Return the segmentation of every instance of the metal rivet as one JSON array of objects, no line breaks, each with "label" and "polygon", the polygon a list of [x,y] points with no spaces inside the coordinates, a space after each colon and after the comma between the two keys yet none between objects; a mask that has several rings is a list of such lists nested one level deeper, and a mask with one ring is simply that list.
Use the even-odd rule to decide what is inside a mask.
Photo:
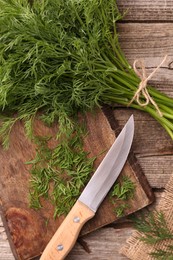
[{"label": "metal rivet", "polygon": [[57,250],[60,251],[62,251],[64,248],[62,244],[61,244],[57,246]]},{"label": "metal rivet", "polygon": [[77,215],[75,218],[74,216],[73,222],[78,223],[80,222],[80,219]]}]

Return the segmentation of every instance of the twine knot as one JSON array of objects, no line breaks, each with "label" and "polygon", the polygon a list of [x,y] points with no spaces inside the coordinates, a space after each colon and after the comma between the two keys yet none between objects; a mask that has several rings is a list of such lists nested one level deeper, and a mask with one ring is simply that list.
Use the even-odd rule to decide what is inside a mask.
[{"label": "twine knot", "polygon": [[[150,95],[147,89],[147,84],[148,82],[162,65],[165,61],[167,58],[167,54],[162,61],[153,71],[149,76],[146,75],[146,71],[144,61],[140,59],[136,59],[133,64],[133,68],[135,72],[139,77],[141,80],[141,81],[138,88],[130,102],[129,105],[135,100],[136,100],[138,104],[142,107],[143,107],[149,104],[151,102],[156,109],[158,113],[161,117],[163,116],[161,111],[156,103]],[[140,98],[142,94],[145,99],[144,103],[143,101],[142,103],[140,99]],[[141,71],[137,68],[137,63],[140,65]]]}]

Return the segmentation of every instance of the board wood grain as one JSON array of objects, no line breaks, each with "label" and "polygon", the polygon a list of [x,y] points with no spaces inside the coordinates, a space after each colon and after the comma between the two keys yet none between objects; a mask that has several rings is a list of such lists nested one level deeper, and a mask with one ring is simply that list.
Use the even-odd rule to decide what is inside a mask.
[{"label": "board wood grain", "polygon": [[[33,143],[26,138],[22,122],[18,122],[14,127],[11,134],[10,147],[6,152],[1,147],[0,154],[0,161],[3,162],[3,166],[0,170],[0,183],[2,211],[6,219],[13,243],[13,248],[17,255],[17,259],[29,259],[41,254],[46,245],[62,222],[65,216],[58,217],[55,221],[53,218],[53,207],[49,201],[43,201],[43,208],[37,212],[29,207],[29,179],[30,181],[29,166],[24,163],[29,160],[34,156],[36,147]],[[101,154],[97,159],[95,163],[96,168],[104,157],[107,151],[110,147],[115,139],[115,132],[120,130],[111,110],[106,108],[103,113],[101,110],[94,114],[88,113],[85,118],[88,131],[88,134],[84,140],[84,144],[86,151],[88,151],[91,157]],[[153,194],[143,173],[132,152],[119,178],[120,182],[123,175],[129,176],[132,181],[135,185],[135,193],[134,198],[129,200],[130,207],[125,210],[125,216],[148,205],[153,201]],[[108,195],[97,212],[95,217],[87,223],[82,230],[81,234],[83,235],[108,224],[118,219],[114,211],[113,206]],[[56,133],[57,127],[49,128],[42,124],[38,119],[35,125],[35,130],[39,135],[46,134],[46,135]],[[121,203],[117,202],[116,207]]]}]

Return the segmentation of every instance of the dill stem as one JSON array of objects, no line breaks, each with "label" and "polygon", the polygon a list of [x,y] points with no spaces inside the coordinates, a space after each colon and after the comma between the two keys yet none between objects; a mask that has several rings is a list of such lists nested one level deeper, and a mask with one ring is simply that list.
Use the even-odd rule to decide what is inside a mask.
[{"label": "dill stem", "polygon": [[[129,103],[137,89],[140,79],[133,73],[128,72],[123,70],[117,69],[115,64],[112,63],[106,55],[103,55],[104,59],[108,62],[108,66],[110,66],[110,73],[108,73],[107,78],[105,75],[105,81],[108,85],[108,89],[104,93],[103,100],[107,102],[114,102],[120,104],[124,104],[129,107]],[[171,121],[173,118],[173,109],[172,111],[173,103],[172,98],[167,97],[166,95],[159,92],[158,90],[148,86],[149,92],[157,103],[163,113],[163,117],[160,117],[156,111],[149,105],[145,107],[141,107],[138,105],[131,104],[131,107],[138,108],[136,109],[142,110],[148,113],[162,125],[168,133],[173,140],[173,122]],[[100,69],[104,71],[104,65],[100,65]],[[121,94],[124,95],[124,98],[116,96]],[[114,65],[115,67],[115,74],[113,70]],[[109,69],[107,68],[108,72]],[[143,97],[140,98],[143,99]]]},{"label": "dill stem", "polygon": [[172,98],[169,97],[165,95],[165,94],[158,91],[157,90],[157,89],[150,87],[148,87],[149,93],[153,96],[154,96],[156,100],[160,103],[164,104],[169,107],[172,107],[173,109],[173,102]]},{"label": "dill stem", "polygon": [[[129,93],[126,93],[126,98],[121,98],[115,97],[114,99],[114,92],[112,88],[110,91],[111,92],[105,93],[104,98],[105,102],[110,101],[118,104],[125,105],[127,108],[128,106],[133,108],[147,112],[149,114],[155,119],[163,126],[173,140],[173,123],[165,118],[163,115],[163,117],[160,117],[160,116],[155,109],[154,109],[149,105],[142,107],[137,104],[133,103],[129,106],[129,95],[130,97]],[[164,116],[164,111],[165,111],[163,105],[162,108],[161,106],[163,113]],[[170,114],[170,118],[172,119],[172,117]],[[169,114],[168,112],[167,117]],[[112,96],[111,94],[112,92]]]},{"label": "dill stem", "polygon": [[165,111],[165,113],[169,114],[170,118],[172,118],[173,120],[173,109],[168,107],[169,106],[166,106],[162,104],[160,104],[160,108],[164,110],[162,111]]}]

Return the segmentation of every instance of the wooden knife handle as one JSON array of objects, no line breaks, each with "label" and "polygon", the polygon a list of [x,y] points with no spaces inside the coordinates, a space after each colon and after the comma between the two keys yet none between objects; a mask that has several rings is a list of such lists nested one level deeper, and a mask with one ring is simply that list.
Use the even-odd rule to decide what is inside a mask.
[{"label": "wooden knife handle", "polygon": [[94,212],[81,202],[77,201],[67,216],[46,247],[40,259],[41,260],[61,260],[65,258],[69,252],[73,247],[77,239],[81,229],[85,223],[95,215],[95,212]]}]

